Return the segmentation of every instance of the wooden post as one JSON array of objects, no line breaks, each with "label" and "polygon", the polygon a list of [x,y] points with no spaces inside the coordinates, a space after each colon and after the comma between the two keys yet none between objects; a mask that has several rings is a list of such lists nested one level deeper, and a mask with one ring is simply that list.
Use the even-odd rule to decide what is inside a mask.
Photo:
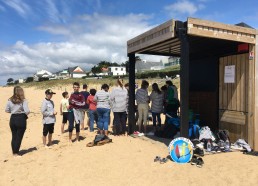
[{"label": "wooden post", "polygon": [[258,63],[257,65],[258,61],[258,30],[256,30],[256,42],[254,52],[255,52],[254,57],[255,73],[254,71],[255,80],[254,97],[255,106],[254,111],[254,145],[253,147],[255,151],[258,151]]},{"label": "wooden post", "polygon": [[255,131],[254,122],[254,114],[255,116],[254,107],[254,84],[255,86],[254,81],[255,83],[254,78],[254,70],[255,66],[254,61],[254,57],[252,58],[250,58],[250,54],[252,51],[254,55],[254,48],[255,48],[253,44],[249,44],[249,59],[248,61],[249,65],[249,69],[248,86],[248,107],[247,105],[248,113],[248,118],[247,123],[248,127],[247,132],[248,130],[248,143],[253,149],[254,145],[254,129]]},{"label": "wooden post", "polygon": [[187,29],[182,25],[182,26],[178,28],[177,32],[180,40],[181,42],[181,55],[180,82],[180,124],[181,122],[180,129],[180,133],[182,137],[184,137],[188,138],[189,119],[188,115],[189,109],[189,43],[187,33]]},{"label": "wooden post", "polygon": [[129,134],[132,134],[135,130],[136,125],[135,116],[135,55],[134,53],[130,53],[129,55],[128,53],[129,61],[129,93],[128,110],[128,120]]}]

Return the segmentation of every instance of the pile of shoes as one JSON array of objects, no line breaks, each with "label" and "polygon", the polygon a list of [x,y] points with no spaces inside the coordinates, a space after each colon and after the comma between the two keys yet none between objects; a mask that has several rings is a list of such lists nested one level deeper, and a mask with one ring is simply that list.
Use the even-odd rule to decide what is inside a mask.
[{"label": "pile of shoes", "polygon": [[158,163],[163,164],[167,162],[169,160],[166,158],[161,158],[160,156],[156,156],[154,160],[154,162],[160,162]]},{"label": "pile of shoes", "polygon": [[200,157],[196,157],[198,156],[194,155],[191,160],[191,165],[195,165],[199,168],[203,168],[202,167],[204,163],[203,159]]}]

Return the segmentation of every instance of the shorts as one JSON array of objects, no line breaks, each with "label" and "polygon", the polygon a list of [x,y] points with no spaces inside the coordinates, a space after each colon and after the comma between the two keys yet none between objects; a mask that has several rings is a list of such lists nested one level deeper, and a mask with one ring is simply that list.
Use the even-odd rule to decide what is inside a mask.
[{"label": "shorts", "polygon": [[54,123],[50,123],[52,124],[44,124],[43,127],[43,136],[47,136],[48,132],[50,134],[54,133]]},{"label": "shorts", "polygon": [[62,123],[65,123],[63,124],[67,123],[68,119],[68,112],[63,112],[63,116]]}]

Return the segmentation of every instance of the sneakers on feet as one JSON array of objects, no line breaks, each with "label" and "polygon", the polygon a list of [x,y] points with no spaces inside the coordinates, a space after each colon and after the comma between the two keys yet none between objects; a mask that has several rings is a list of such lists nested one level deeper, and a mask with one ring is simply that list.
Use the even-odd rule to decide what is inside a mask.
[{"label": "sneakers on feet", "polygon": [[144,133],[140,133],[139,132],[138,137],[144,136]]}]

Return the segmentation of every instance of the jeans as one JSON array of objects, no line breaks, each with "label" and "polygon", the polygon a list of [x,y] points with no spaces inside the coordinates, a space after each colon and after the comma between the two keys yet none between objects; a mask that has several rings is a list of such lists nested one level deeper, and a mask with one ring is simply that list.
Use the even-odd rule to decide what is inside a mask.
[{"label": "jeans", "polygon": [[95,120],[97,124],[98,120],[98,115],[96,110],[88,110],[89,116],[90,128],[90,132],[93,132],[94,130],[94,120]]},{"label": "jeans", "polygon": [[114,112],[114,133],[117,135],[121,134],[125,134],[126,128],[126,112]]},{"label": "jeans", "polygon": [[160,113],[158,113],[152,112],[153,124],[154,128],[156,125],[156,121],[158,121],[158,126],[161,127],[161,120]]},{"label": "jeans", "polygon": [[23,136],[25,132],[27,123],[26,119],[26,115],[24,114],[12,114],[10,120],[10,126],[12,134],[12,139],[11,143],[13,154],[17,154],[19,151],[23,137]]},{"label": "jeans", "polygon": [[[68,129],[70,133],[71,132],[73,131],[75,118],[74,117],[74,112],[69,112],[68,117],[69,125]],[[76,129],[76,133],[79,133],[80,131],[80,123],[76,123],[75,126]]]},{"label": "jeans", "polygon": [[108,126],[110,121],[110,109],[104,108],[97,108],[98,118],[98,128],[101,130],[108,130]]}]

